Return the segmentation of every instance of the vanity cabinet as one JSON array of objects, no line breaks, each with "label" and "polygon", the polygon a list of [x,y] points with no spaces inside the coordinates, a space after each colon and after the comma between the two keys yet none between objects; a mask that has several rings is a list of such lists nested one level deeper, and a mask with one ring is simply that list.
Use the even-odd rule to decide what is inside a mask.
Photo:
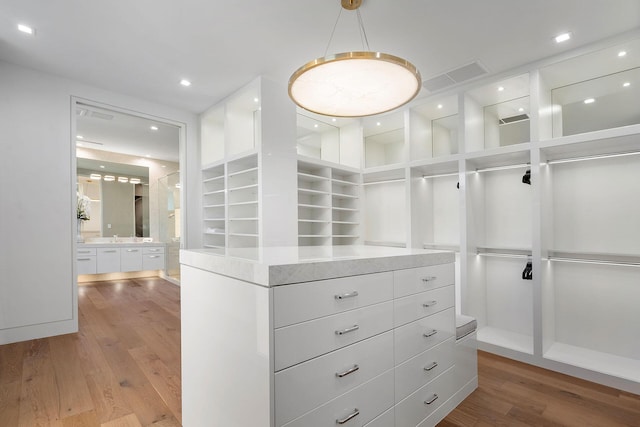
[{"label": "vanity cabinet", "polygon": [[241,262],[238,257],[226,257],[202,250],[181,252],[182,276],[183,423],[192,426],[210,425],[213,412],[216,425],[245,425],[271,427],[311,427],[333,425],[362,426],[402,426],[435,425],[476,387],[472,384],[462,388],[455,378],[454,255],[446,252],[342,245],[330,247],[265,248],[261,260]]},{"label": "vanity cabinet", "polygon": [[92,244],[78,244],[76,261],[77,263],[77,274],[81,275],[90,274],[100,274],[155,270],[165,270],[165,249],[164,245],[158,244],[151,246],[147,243],[100,243]]}]

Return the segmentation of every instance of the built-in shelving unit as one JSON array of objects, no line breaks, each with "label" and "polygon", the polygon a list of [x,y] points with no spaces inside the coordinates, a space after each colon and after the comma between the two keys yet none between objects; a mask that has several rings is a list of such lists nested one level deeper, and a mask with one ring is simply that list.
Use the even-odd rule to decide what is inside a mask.
[{"label": "built-in shelving unit", "polygon": [[[282,139],[283,146],[296,139],[297,155],[280,156],[278,186],[270,187],[269,197],[282,193],[277,209],[297,212],[290,226],[299,245],[365,244],[450,250],[456,252],[456,308],[478,319],[478,348],[640,394],[640,353],[634,328],[640,321],[638,276],[640,272],[640,178],[640,43],[640,33],[634,32],[524,67],[415,100],[401,110],[362,119],[332,119],[297,110],[290,115],[298,134]],[[259,148],[264,137],[242,144],[243,151],[218,159],[214,147],[203,152],[212,166],[203,167],[205,228],[224,218],[227,245],[248,238],[260,246],[260,227],[278,223],[274,215],[265,218],[260,209],[245,212],[243,203],[267,207],[260,196],[266,175],[261,175],[267,152]],[[220,116],[226,127],[228,110],[213,110],[206,118],[208,135],[229,137],[230,131],[220,131]],[[215,196],[215,176],[224,176],[226,194]],[[238,173],[251,177],[251,168],[257,168],[256,182],[233,177]],[[214,214],[216,196],[224,198],[225,210]],[[267,117],[269,109],[254,117],[254,125]],[[241,156],[253,160],[232,165]],[[218,238],[204,234],[208,243]],[[284,188],[286,182],[298,187]]]},{"label": "built-in shelving unit", "polygon": [[202,184],[203,192],[203,246],[207,248],[223,249],[226,245],[226,200],[225,167],[224,163],[203,168],[202,173],[203,180]]},{"label": "built-in shelving unit", "polygon": [[228,247],[259,247],[259,180],[258,155],[254,154],[249,156],[227,162],[227,186],[228,208]]},{"label": "built-in shelving unit", "polygon": [[298,239],[301,246],[356,244],[360,242],[360,171],[330,166],[329,162],[316,162],[309,160],[298,160]]}]

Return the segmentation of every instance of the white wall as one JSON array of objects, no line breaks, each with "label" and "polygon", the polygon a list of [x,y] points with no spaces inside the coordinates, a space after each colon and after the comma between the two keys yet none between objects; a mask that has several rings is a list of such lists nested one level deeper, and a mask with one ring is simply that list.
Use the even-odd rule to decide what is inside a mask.
[{"label": "white wall", "polygon": [[[71,136],[72,111],[71,100],[73,96],[170,119],[186,124],[186,143],[181,154],[188,164],[197,164],[197,122],[194,114],[80,84],[76,82],[34,71],[0,61],[0,120],[2,131],[0,139],[0,234],[2,241],[0,248],[0,344],[77,331],[77,293],[75,271],[75,150]],[[183,183],[197,182],[197,171],[187,170]],[[198,200],[198,186],[185,194],[185,200]],[[197,236],[197,230],[188,229],[189,236]]]}]

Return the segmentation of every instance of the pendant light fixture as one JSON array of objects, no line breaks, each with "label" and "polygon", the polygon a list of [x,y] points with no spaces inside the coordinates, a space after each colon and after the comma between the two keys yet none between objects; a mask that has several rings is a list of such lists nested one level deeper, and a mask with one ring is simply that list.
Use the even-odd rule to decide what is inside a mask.
[{"label": "pendant light fixture", "polygon": [[[419,93],[421,86],[421,76],[416,67],[408,61],[399,57],[384,53],[370,51],[359,8],[363,0],[341,0],[342,8],[348,10],[356,10],[360,31],[367,50],[341,53],[326,56],[308,62],[293,73],[289,81],[288,89],[290,98],[299,106],[309,111],[324,115],[339,117],[359,117],[373,115],[389,111],[399,107],[410,101]],[[333,37],[332,33],[329,43]]]}]

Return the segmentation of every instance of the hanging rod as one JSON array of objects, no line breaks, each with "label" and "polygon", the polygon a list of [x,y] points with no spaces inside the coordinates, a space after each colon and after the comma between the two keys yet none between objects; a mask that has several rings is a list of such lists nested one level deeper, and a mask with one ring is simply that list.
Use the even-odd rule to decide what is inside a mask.
[{"label": "hanging rod", "polygon": [[434,178],[447,177],[454,176],[458,176],[458,173],[456,172],[452,173],[448,173],[429,175],[422,175],[422,178],[425,179]]},{"label": "hanging rod", "polygon": [[372,185],[382,184],[389,183],[405,181],[405,178],[398,178],[396,179],[385,180],[381,181],[365,182],[362,184],[363,186]]},{"label": "hanging rod", "polygon": [[530,163],[522,163],[520,164],[509,165],[492,167],[481,168],[477,168],[476,167],[475,172],[485,172],[503,170],[516,169],[528,167],[531,167]]},{"label": "hanging rod", "polygon": [[541,164],[544,164],[550,165],[557,164],[575,162],[579,161],[594,160],[600,159],[622,157],[627,156],[636,155],[640,154],[640,151],[631,151],[627,152],[623,152],[607,154],[598,155],[584,156],[563,159],[551,160]]}]

